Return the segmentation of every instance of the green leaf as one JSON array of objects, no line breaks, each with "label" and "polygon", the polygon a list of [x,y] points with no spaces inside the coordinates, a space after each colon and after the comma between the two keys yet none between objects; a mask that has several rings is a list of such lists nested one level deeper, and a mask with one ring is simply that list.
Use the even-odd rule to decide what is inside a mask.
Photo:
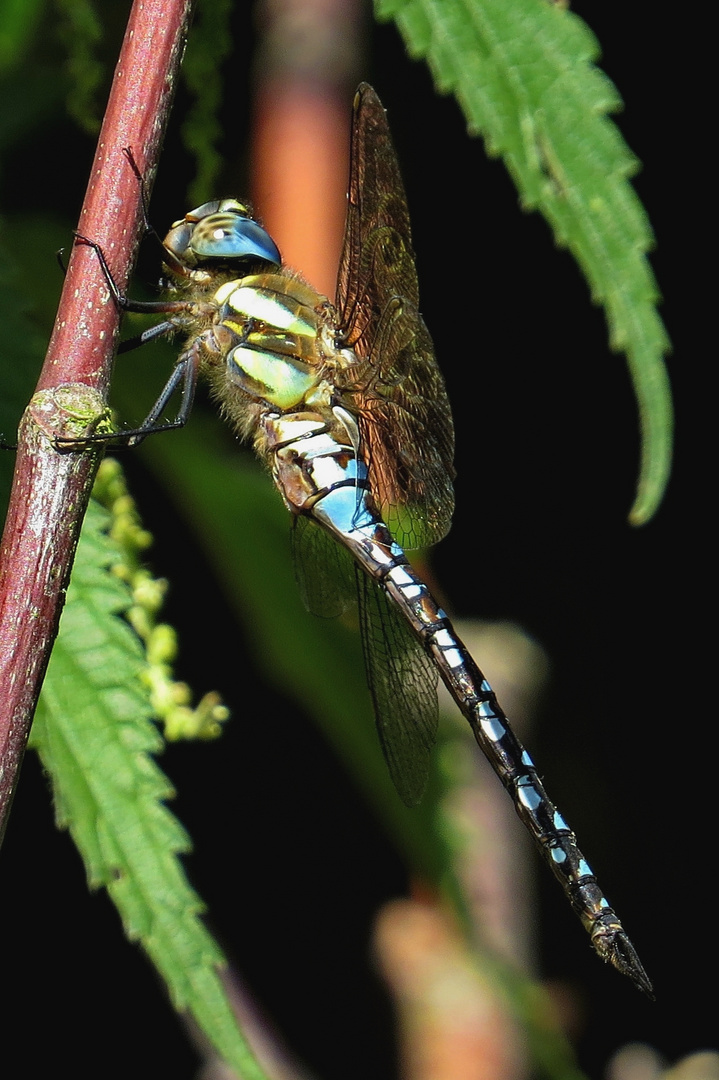
[{"label": "green leaf", "polygon": [[190,847],[186,832],[163,804],[172,794],[171,786],[150,755],[162,749],[162,739],[152,722],[148,695],[140,679],[146,662],[139,639],[122,616],[134,601],[129,587],[107,569],[123,563],[123,549],[107,535],[111,517],[96,503],[92,503],[83,530],[58,638],[50,663],[30,739],[52,779],[58,824],[68,828],[84,860],[90,887],[105,886],[118,909],[128,938],[139,941],[166,982],[175,1008],[189,1011],[221,1055],[248,1080],[262,1080],[265,1076],[239,1030],[218,974],[225,959],[199,918],[203,904],[188,884],[178,856]]},{"label": "green leaf", "polygon": [[557,243],[570,249],[588,281],[594,302],[604,305],[612,349],[625,352],[638,401],[642,436],[641,470],[630,520],[638,525],[648,521],[660,503],[670,473],[673,418],[669,382],[662,356],[671,347],[656,307],[659,291],[646,257],[654,239],[644,210],[628,180],[639,165],[606,115],[621,108],[621,100],[612,82],[592,63],[600,56],[597,41],[582,20],[562,5],[539,0],[445,0],[431,5],[420,0],[375,0],[380,19],[394,18],[412,56],[426,58],[440,92],[453,92],[465,114],[470,132],[483,136],[489,154],[502,157],[517,186],[525,209],[539,209],[553,228]]}]

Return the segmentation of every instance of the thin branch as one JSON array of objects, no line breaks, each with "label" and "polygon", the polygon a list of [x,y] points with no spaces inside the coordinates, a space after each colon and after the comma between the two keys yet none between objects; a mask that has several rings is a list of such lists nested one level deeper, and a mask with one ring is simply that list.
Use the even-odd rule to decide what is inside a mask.
[{"label": "thin branch", "polygon": [[[57,629],[78,536],[99,459],[98,451],[58,452],[57,437],[82,437],[103,418],[120,313],[109,292],[95,252],[88,245],[75,244],[70,260],[58,314],[36,393],[21,422],[15,477],[0,555],[0,839],[3,835],[36,703]],[[192,7],[192,0],[134,0],[77,229],[100,244],[119,288],[125,290],[135,253],[142,217],[140,186],[123,150],[129,146],[147,187],[151,185],[173,95]]]}]

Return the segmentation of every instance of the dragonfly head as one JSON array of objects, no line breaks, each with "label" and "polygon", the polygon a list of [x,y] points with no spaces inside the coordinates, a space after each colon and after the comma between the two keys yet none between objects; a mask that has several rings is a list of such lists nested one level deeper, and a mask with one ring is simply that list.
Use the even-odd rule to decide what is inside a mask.
[{"label": "dragonfly head", "polygon": [[252,217],[248,207],[232,198],[208,202],[186,214],[184,218],[174,223],[162,243],[168,255],[167,265],[171,273],[197,280],[209,279],[218,267],[235,267],[244,263],[260,261],[279,267],[282,263],[279,250],[270,236]]}]

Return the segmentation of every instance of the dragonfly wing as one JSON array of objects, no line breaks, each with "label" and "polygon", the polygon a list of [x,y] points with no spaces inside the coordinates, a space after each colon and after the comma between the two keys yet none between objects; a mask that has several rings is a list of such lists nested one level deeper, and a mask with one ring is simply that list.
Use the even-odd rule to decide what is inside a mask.
[{"label": "dragonfly wing", "polygon": [[298,515],[293,520],[292,535],[292,547],[295,575],[304,605],[311,613],[324,618],[336,618],[357,602],[354,562],[350,553],[310,518]]},{"label": "dragonfly wing", "polygon": [[402,614],[373,580],[357,567],[351,555],[338,541],[307,517],[297,517],[294,522],[292,541],[296,576],[304,604],[314,614],[328,618],[338,616],[359,602],[360,625],[366,670],[380,742],[393,783],[405,804],[411,806],[419,804],[426,785],[438,721],[436,669],[409,628]]},{"label": "dragonfly wing", "polygon": [[403,548],[412,549],[430,545],[441,539],[449,529],[454,508],[453,465],[454,442],[451,415],[442,377],[434,358],[433,345],[428,331],[416,308],[407,300],[395,296],[387,304],[377,329],[369,358],[370,373],[363,392],[346,394],[357,412],[363,454],[368,467],[374,498],[388,527]]},{"label": "dragonfly wing", "polygon": [[[355,96],[353,109],[347,218],[337,286],[337,307],[352,337],[361,337],[373,315],[372,303],[376,300],[375,316],[381,314],[386,298],[401,290],[392,288],[392,282],[401,283],[403,295],[416,305],[419,300],[419,289],[411,240],[411,229],[405,191],[384,108],[372,87],[361,83]],[[371,283],[376,282],[383,294],[375,297]],[[382,230],[371,245],[368,241],[378,229]],[[384,265],[371,265],[376,257]]]},{"label": "dragonfly wing", "polygon": [[342,401],[358,418],[373,494],[383,514],[392,519],[402,546],[413,547],[435,542],[448,530],[454,503],[452,494],[454,437],[450,410],[442,375],[436,362],[432,340],[418,310],[419,292],[406,197],[384,110],[373,89],[364,83],[357,92],[354,105],[347,221],[338,281],[339,345],[352,348],[358,360],[337,373],[336,382]]},{"label": "dragonfly wing", "polygon": [[402,614],[373,580],[356,568],[360,615],[360,623],[368,682],[373,702],[378,734],[392,780],[405,805],[414,806],[420,802],[426,786],[438,722],[437,683],[436,669],[409,628]]}]

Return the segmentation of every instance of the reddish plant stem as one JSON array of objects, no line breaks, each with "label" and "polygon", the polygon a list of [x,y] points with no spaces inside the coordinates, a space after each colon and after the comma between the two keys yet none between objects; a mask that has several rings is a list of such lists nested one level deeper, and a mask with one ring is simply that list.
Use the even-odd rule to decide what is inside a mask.
[{"label": "reddish plant stem", "polygon": [[[56,633],[80,528],[99,458],[98,452],[58,452],[53,441],[60,435],[80,436],[90,430],[101,416],[109,382],[120,313],[110,294],[94,250],[76,241],[70,260],[58,313],[36,394],[21,423],[15,476],[0,554],[0,839],[3,835],[34,711]],[[149,191],[174,91],[193,0],[135,0],[120,54],[77,231],[100,243],[118,287],[124,291],[134,257],[142,218],[140,186],[123,150],[129,147]]]}]

